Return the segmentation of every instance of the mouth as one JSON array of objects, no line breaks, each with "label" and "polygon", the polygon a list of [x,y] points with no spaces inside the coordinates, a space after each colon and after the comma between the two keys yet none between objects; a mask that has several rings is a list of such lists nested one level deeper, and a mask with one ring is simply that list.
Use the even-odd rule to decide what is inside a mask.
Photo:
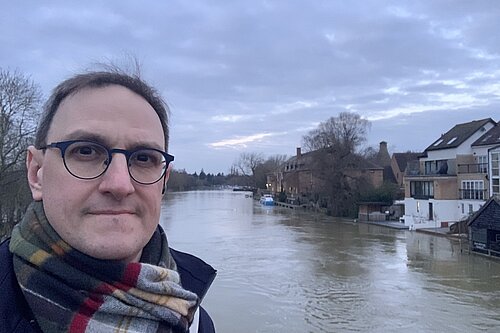
[{"label": "mouth", "polygon": [[92,215],[134,215],[135,213],[134,211],[126,210],[99,210],[95,211],[90,211],[89,214]]}]

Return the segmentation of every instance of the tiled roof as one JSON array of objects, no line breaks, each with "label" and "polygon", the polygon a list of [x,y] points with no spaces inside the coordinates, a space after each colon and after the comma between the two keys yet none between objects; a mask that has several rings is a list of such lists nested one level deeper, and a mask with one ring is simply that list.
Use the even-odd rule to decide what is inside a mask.
[{"label": "tiled roof", "polygon": [[480,146],[485,145],[500,144],[500,121],[499,123],[488,131],[472,144],[472,146]]},{"label": "tiled roof", "polygon": [[455,148],[459,146],[472,135],[478,131],[484,126],[489,123],[496,124],[490,117],[485,119],[472,121],[467,123],[457,124],[450,130],[444,134],[437,140],[424,150],[427,151],[444,149]]},{"label": "tiled roof", "polygon": [[477,225],[476,221],[480,223],[484,224],[485,220],[489,225],[496,224],[498,227],[498,223],[500,220],[500,198],[495,196],[494,196],[489,199],[486,202],[471,218],[467,224],[471,226],[475,224]]},{"label": "tiled roof", "polygon": [[400,171],[405,171],[408,162],[418,160],[422,153],[408,152],[404,153],[394,153],[393,156],[395,159],[397,164]]}]

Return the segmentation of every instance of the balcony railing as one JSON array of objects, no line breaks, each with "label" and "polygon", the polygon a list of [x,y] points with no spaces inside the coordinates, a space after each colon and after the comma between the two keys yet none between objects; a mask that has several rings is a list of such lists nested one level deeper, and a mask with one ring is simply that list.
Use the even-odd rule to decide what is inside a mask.
[{"label": "balcony railing", "polygon": [[426,200],[431,199],[435,198],[434,197],[433,193],[432,195],[419,194],[412,194],[409,196],[415,199]]},{"label": "balcony railing", "polygon": [[486,189],[460,189],[460,199],[480,200],[485,200],[486,196]]},{"label": "balcony railing", "polygon": [[458,167],[458,173],[484,173],[484,174],[488,172],[488,163],[478,163],[474,164],[459,164]]}]

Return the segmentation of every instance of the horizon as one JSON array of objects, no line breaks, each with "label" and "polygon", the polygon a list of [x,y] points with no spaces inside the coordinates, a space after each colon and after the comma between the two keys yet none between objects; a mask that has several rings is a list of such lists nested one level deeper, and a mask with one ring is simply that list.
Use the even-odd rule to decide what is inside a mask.
[{"label": "horizon", "polygon": [[258,152],[268,156],[279,154],[293,157],[297,147],[302,146],[302,137],[321,122],[342,112],[355,112],[372,123],[365,146],[377,147],[380,141],[387,141],[389,152],[422,151],[437,138],[456,124],[487,118],[497,121],[500,107],[500,37],[492,33],[500,29],[500,4],[488,2],[397,2],[376,0],[341,2],[322,1],[306,3],[300,2],[266,1],[248,3],[243,1],[205,3],[201,0],[157,2],[145,5],[131,1],[90,1],[83,3],[57,1],[48,3],[34,1],[5,3],[0,14],[1,40],[5,52],[0,53],[1,68],[21,71],[39,84],[45,98],[56,84],[75,73],[94,67],[96,63],[111,62],[128,67],[135,58],[140,65],[143,77],[159,91],[171,109],[170,126],[170,153],[175,156],[174,167],[189,172],[226,173],[242,153]]}]

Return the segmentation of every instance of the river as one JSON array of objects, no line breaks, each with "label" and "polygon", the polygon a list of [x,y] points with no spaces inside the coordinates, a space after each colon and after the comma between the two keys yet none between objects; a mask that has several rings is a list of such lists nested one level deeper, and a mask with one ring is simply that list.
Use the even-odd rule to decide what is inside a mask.
[{"label": "river", "polygon": [[218,333],[254,332],[500,332],[500,261],[466,253],[459,248],[466,246],[448,238],[421,233],[341,220],[321,215],[275,207],[263,207],[244,192],[218,191],[198,191],[194,192],[167,193],[162,209],[161,223],[167,232],[170,245],[178,250],[187,251],[204,259],[218,270],[218,275],[202,304],[213,317]]}]

